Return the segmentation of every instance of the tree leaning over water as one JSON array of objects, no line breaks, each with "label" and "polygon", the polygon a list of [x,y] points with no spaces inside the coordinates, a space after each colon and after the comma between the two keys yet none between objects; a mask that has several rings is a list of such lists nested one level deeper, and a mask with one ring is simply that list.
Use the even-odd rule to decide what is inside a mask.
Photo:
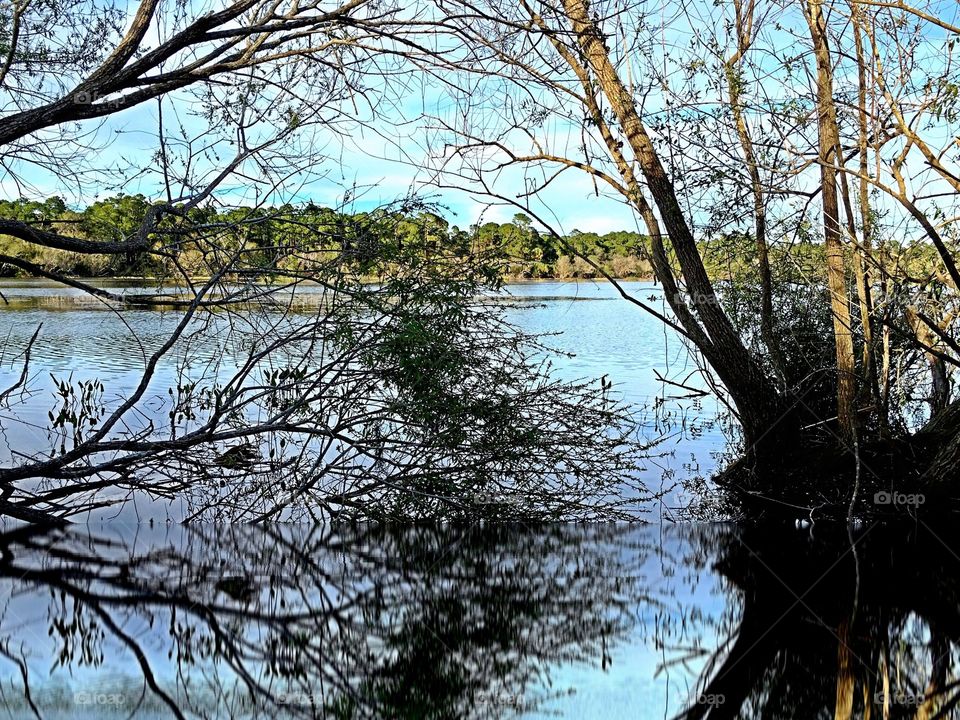
[{"label": "tree leaning over water", "polygon": [[[668,303],[660,317],[681,333],[719,381],[742,430],[743,457],[720,477],[747,504],[768,497],[788,512],[822,508],[844,513],[879,489],[905,489],[943,500],[953,498],[960,450],[960,408],[950,381],[958,361],[956,223],[958,193],[956,40],[960,25],[954,3],[772,2],[669,3],[653,8],[639,2],[467,2],[440,0],[436,3],[468,51],[459,58],[463,91],[452,90],[456,103],[432,120],[443,143],[436,151],[448,184],[480,190],[547,223],[550,211],[537,203],[542,191],[562,175],[580,171],[592,178],[595,190],[628,204],[651,239],[647,252]],[[748,261],[718,280],[707,275],[702,240],[730,241],[729,258]],[[524,174],[525,193],[507,197],[494,180],[510,170]],[[912,255],[932,259],[927,272],[913,272]],[[810,247],[818,247],[822,262],[810,264]]]},{"label": "tree leaning over water", "polygon": [[[143,498],[170,502],[182,518],[277,519],[345,517],[466,517],[563,518],[618,514],[624,479],[642,452],[627,417],[599,385],[559,382],[550,375],[539,340],[519,334],[485,297],[499,283],[489,259],[438,247],[399,247],[390,211],[372,213],[371,228],[358,234],[283,204],[334,166],[335,141],[399,109],[405,85],[396,72],[421,50],[400,7],[364,0],[339,3],[244,0],[217,6],[146,0],[126,11],[109,4],[39,0],[13,4],[0,15],[0,156],[6,185],[25,195],[48,183],[86,193],[138,183],[161,190],[131,229],[104,224],[93,240],[40,219],[0,218],[0,233],[51,253],[37,260],[6,254],[0,264],[80,290],[118,314],[134,308],[173,311],[175,322],[158,338],[139,337],[144,372],[126,394],[93,379],[54,378],[46,446],[14,447],[9,466],[0,468],[0,513],[26,520],[51,521]],[[101,288],[57,269],[57,251],[103,256],[150,257],[168,269],[154,293],[123,293]],[[0,391],[4,425],[21,423],[20,408],[44,388],[36,382],[34,350],[41,326],[22,352],[12,383]],[[142,132],[154,153],[147,166],[123,155],[121,127],[97,124],[107,118],[145,118],[149,110],[153,132]],[[175,384],[161,387],[161,369],[175,362]],[[267,221],[281,223],[285,231],[263,239]],[[423,208],[412,198],[401,205],[401,216]],[[205,208],[242,209],[212,217]]]},{"label": "tree leaning over water", "polygon": [[[385,460],[379,444],[393,440],[398,408],[416,409],[418,437],[399,446],[420,448],[424,438],[449,438],[440,454],[468,475],[477,463],[455,454],[476,437],[446,433],[430,412],[451,408],[460,420],[449,427],[524,428],[482,448],[493,465],[521,462],[519,455],[489,451],[544,441],[538,472],[560,458],[560,437],[582,449],[591,442],[569,434],[582,386],[563,402],[525,403],[537,411],[568,409],[567,423],[507,422],[497,402],[480,407],[467,401],[482,384],[469,362],[478,314],[441,321],[487,283],[486,263],[434,251],[428,268],[402,248],[364,241],[293,218],[295,244],[247,245],[264,215],[242,214],[226,225],[203,220],[204,205],[242,196],[272,207],[330,166],[317,147],[379,118],[404,118],[405,101],[418,83],[442,83],[456,101],[429,124],[443,145],[443,181],[486,191],[548,226],[533,199],[560,174],[578,170],[632,208],[650,239],[647,254],[667,299],[662,311],[645,305],[684,336],[722,387],[741,429],[743,457],[719,478],[746,502],[771,498],[779,508],[848,512],[879,489],[924,493],[930,507],[949,507],[960,453],[960,409],[950,383],[960,352],[956,336],[958,272],[955,259],[957,78],[953,57],[958,24],[955,6],[851,2],[668,4],[651,14],[641,3],[430,2],[403,9],[356,0],[342,5],[237,2],[212,11],[144,1],[128,16],[110,7],[58,3],[16,4],[4,20],[6,113],[0,120],[3,160],[11,182],[41,182],[46,172],[80,188],[151,177],[167,198],[151,206],[137,231],[96,242],[25,220],[0,221],[2,233],[56,251],[161,255],[189,291],[174,298],[119,296],[98,291],[43,264],[7,255],[2,262],[126,305],[171,303],[208,324],[235,318],[255,337],[283,332],[291,352],[301,343],[354,348],[344,366],[378,374],[388,356],[399,362],[392,377],[370,387],[408,392],[402,402],[376,394],[377,417],[350,467],[364,472]],[[110,413],[96,431],[70,432],[82,447],[17,462],[2,478],[9,483],[62,472],[88,477],[157,458],[155,440],[137,427],[121,446],[101,444],[120,418]],[[188,456],[182,445],[194,441],[210,450],[198,467],[204,486],[233,496],[233,479],[214,466],[248,478],[250,462],[274,468],[280,448],[250,447],[236,437],[165,428],[177,441],[151,471],[157,478]],[[267,272],[291,287],[308,278],[325,286],[324,318],[296,332],[251,322],[229,308],[275,305],[276,291],[251,282]],[[116,158],[96,168],[107,135],[95,132],[95,122],[133,107],[151,107],[157,121],[154,162],[145,169]],[[595,394],[591,429],[614,455],[596,498],[605,497],[627,460],[624,428]],[[186,421],[198,406],[242,436],[256,403],[249,398],[221,413],[222,388],[188,402]],[[311,477],[328,476],[323,457],[340,452],[326,420],[311,415],[309,435],[329,448],[299,456],[295,464]],[[372,270],[396,281],[382,286],[398,298],[427,298],[409,318],[399,305],[355,282],[357,272]],[[417,354],[426,365],[404,365],[411,344],[456,338],[461,352]],[[198,283],[177,264],[185,247],[208,263],[211,280]],[[527,173],[523,197],[504,197],[498,174],[519,167]],[[297,363],[270,369],[295,397],[306,398]],[[728,277],[710,278],[706,248],[727,256]],[[415,490],[432,501],[446,498],[443,480],[431,479]],[[298,271],[262,265],[271,256],[298,256]],[[435,403],[428,394],[455,387],[460,401]],[[432,383],[437,357],[459,369]],[[100,390],[61,388],[66,404]],[[398,461],[403,468],[437,466],[432,458]],[[535,374],[536,349],[514,369]],[[243,367],[252,378],[273,350]],[[519,412],[518,394],[508,388],[500,397]],[[580,467],[555,474],[578,485]],[[372,486],[382,490],[399,471],[391,469]],[[263,399],[277,390],[257,375]],[[496,357],[503,343],[480,343]],[[70,408],[52,423],[80,417]],[[557,427],[547,441],[534,430]],[[253,516],[271,516],[257,501]]]}]

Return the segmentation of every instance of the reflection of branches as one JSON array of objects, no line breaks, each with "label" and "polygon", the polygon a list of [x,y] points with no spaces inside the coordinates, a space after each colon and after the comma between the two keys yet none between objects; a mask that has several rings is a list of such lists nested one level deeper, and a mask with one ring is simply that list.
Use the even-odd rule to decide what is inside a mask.
[{"label": "reflection of branches", "polygon": [[729,617],[730,639],[708,664],[696,697],[680,718],[759,718],[788,707],[795,717],[869,717],[949,717],[960,698],[960,687],[948,680],[948,670],[956,665],[960,636],[956,582],[958,558],[939,537],[942,529],[876,526],[853,536],[855,555],[841,527],[837,533],[818,528],[817,538],[776,528],[776,542],[770,542],[770,528],[731,528],[719,539],[717,568],[743,596],[739,617]]},{"label": "reflection of branches", "polygon": [[5,399],[12,395],[14,391],[24,386],[29,374],[29,367],[31,354],[33,347],[42,328],[42,323],[36,330],[28,342],[26,347],[23,352],[23,365],[21,373],[15,383],[6,389],[0,392],[0,403],[3,403]]},{"label": "reflection of branches", "polygon": [[[51,655],[64,654],[68,666],[83,664],[75,649],[88,648],[91,657],[134,656],[151,691],[188,716],[239,714],[271,717],[281,708],[284,716],[393,717],[403,709],[423,717],[495,717],[537,700],[552,664],[588,660],[594,661],[630,627],[637,589],[624,579],[635,576],[636,558],[624,553],[623,527],[555,525],[530,529],[517,526],[447,528],[335,527],[264,529],[249,526],[213,529],[200,526],[184,529],[180,541],[149,548],[80,531],[9,530],[2,538],[2,574],[14,586],[6,616],[13,619],[20,606],[51,590]],[[13,660],[23,669],[46,662],[44,648],[36,647]],[[172,665],[160,667],[157,656],[170,656]],[[91,618],[99,620],[103,635],[98,637]]]},{"label": "reflection of branches", "polygon": [[[51,657],[77,677],[84,664],[96,666],[103,688],[126,657],[140,663],[148,698],[162,707],[164,692],[186,716],[497,717],[545,706],[566,689],[549,683],[553,667],[584,662],[603,669],[626,637],[664,655],[659,670],[704,673],[682,718],[834,717],[838,687],[854,700],[841,717],[881,716],[886,702],[890,717],[951,717],[960,701],[960,686],[953,676],[960,636],[956,591],[957,559],[927,530],[878,526],[855,535],[859,588],[845,531],[818,527],[817,536],[762,526],[707,526],[679,528],[680,545],[664,534],[611,525],[355,526],[171,526],[172,537],[110,537],[86,531],[9,528],[0,538],[2,581],[12,589],[2,619],[7,657],[42,714],[50,700],[49,688],[36,679]],[[728,581],[726,610],[700,613],[702,570],[711,564]],[[34,615],[49,591],[47,627],[18,617],[27,608]],[[693,596],[674,608],[676,596],[689,583]],[[18,645],[21,636],[47,637],[52,639]],[[646,576],[651,563],[660,567],[656,578]],[[719,648],[707,659],[705,647]]]},{"label": "reflection of branches", "polygon": [[[9,650],[9,642],[5,640],[0,641],[0,656],[8,660],[16,666],[19,672],[23,685],[23,692],[24,700],[35,716],[41,718],[40,712],[33,699],[30,689],[30,685],[29,670],[27,664],[22,657],[16,655]],[[0,689],[0,697],[2,697],[2,689]]]}]

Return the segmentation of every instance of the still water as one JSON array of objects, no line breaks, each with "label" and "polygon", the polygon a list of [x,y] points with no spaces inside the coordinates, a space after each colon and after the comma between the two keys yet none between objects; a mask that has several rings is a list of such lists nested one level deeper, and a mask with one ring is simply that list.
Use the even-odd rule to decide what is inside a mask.
[{"label": "still water", "polygon": [[[655,443],[639,479],[653,492],[665,494],[665,502],[643,507],[644,512],[671,517],[689,503],[680,481],[709,474],[727,442],[716,421],[721,409],[709,396],[691,396],[691,389],[704,388],[704,381],[679,337],[643,310],[624,301],[607,283],[536,282],[510,285],[501,299],[508,319],[524,332],[543,336],[542,342],[558,352],[551,355],[554,376],[566,380],[606,378],[615,398],[634,407],[639,433],[644,442]],[[52,381],[101,381],[105,389],[102,403],[110,410],[137,386],[147,361],[182,317],[175,311],[126,309],[117,314],[109,305],[76,290],[38,281],[7,281],[0,285],[5,302],[0,302],[0,389],[14,383],[22,368],[22,354],[34,332],[41,328],[32,352],[27,396],[18,396],[17,404],[0,408],[0,467],[22,462],[22,452],[51,447],[49,413],[57,414],[58,401]],[[161,361],[142,402],[130,415],[130,423],[147,423],[153,417],[161,427],[169,410],[168,390],[187,379],[207,385],[218,375],[228,377],[244,353],[243,334],[223,327],[184,338]],[[176,518],[177,508],[145,501],[121,511],[119,519]],[[663,308],[662,292],[651,283],[627,282],[623,288],[651,306]],[[138,290],[109,280],[103,286],[118,293]],[[115,508],[97,516],[116,516]],[[298,291],[309,298],[310,286]],[[684,386],[665,384],[661,377]]]},{"label": "still water", "polygon": [[[685,499],[674,493],[641,524],[345,526],[169,524],[160,516],[136,525],[123,516],[60,530],[0,522],[0,717],[104,718],[219,717],[429,718],[947,718],[960,716],[960,537],[955,529],[924,524],[836,526],[674,522]],[[710,472],[726,441],[714,422],[719,408],[658,381],[658,375],[695,389],[703,383],[679,339],[603,284],[535,283],[511,286],[506,302],[511,320],[532,333],[557,333],[547,343],[576,355],[556,358],[557,372],[569,379],[607,375],[624,401],[661,410],[638,415],[644,434],[666,438],[644,472],[648,484]],[[36,283],[7,284],[0,288],[11,304],[0,313],[2,385],[17,371],[17,354],[42,322],[31,368],[35,391],[17,418],[0,417],[0,465],[17,442],[42,441],[51,398],[46,377],[98,378],[119,389],[136,381],[152,343],[175,322],[175,313],[127,311],[118,316],[71,294]],[[189,355],[210,365],[230,355],[228,337],[218,344],[194,344]],[[174,355],[155,380],[159,397],[186,359]],[[658,290],[649,284],[630,283],[627,289],[657,305]]]},{"label": "still water", "polygon": [[60,531],[5,525],[0,532],[0,673],[5,711],[12,717],[86,718],[169,717],[482,718],[928,718],[956,716],[960,600],[956,532],[923,526],[800,529],[719,524],[392,526],[130,526],[117,524]]}]

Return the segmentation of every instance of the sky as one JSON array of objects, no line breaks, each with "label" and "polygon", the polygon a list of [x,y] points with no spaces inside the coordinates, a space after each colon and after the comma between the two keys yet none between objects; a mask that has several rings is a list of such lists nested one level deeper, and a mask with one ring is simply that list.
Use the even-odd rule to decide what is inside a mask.
[{"label": "sky", "polygon": [[[328,159],[300,176],[299,185],[275,196],[282,199],[365,211],[397,201],[413,192],[438,206],[450,223],[465,229],[478,222],[508,222],[519,208],[493,204],[473,192],[434,186],[419,126],[426,121],[422,114],[443,115],[445,98],[414,72],[399,72],[390,77],[390,87],[374,101],[385,106],[376,119],[361,101],[334,103],[326,116],[342,132],[304,132],[306,151],[320,150]],[[12,168],[0,167],[0,196],[40,199],[58,194],[75,209],[120,192],[158,198],[163,197],[155,154],[158,149],[158,105],[152,101],[101,120],[84,123],[80,128],[91,148],[70,168],[79,174],[67,179],[42,164],[15,163]],[[573,230],[599,232],[639,229],[636,216],[621,203],[597,196],[592,179],[579,172],[567,172],[543,191],[531,209],[564,234]],[[196,116],[196,98],[184,91],[163,100],[163,120],[171,150],[181,127],[194,139],[202,136],[209,122]],[[221,189],[220,197],[228,204],[251,204],[250,183],[235,182]],[[496,191],[513,196],[525,189],[522,172],[510,172],[498,177]],[[218,6],[216,1],[190,0],[186,5],[198,15]],[[162,23],[148,31],[147,43],[154,47],[161,41]],[[126,164],[132,169],[109,177],[101,171]],[[139,3],[130,0],[125,4],[128,22]],[[209,157],[198,161],[215,171],[217,163]],[[375,87],[379,77],[375,74],[365,79]],[[219,153],[221,161],[229,156],[229,149]],[[72,80],[66,76],[62,81],[69,87]]]},{"label": "sky", "polygon": [[[318,173],[303,174],[303,185],[282,194],[293,201],[340,207],[348,190],[353,197],[346,206],[359,212],[401,200],[412,192],[437,205],[451,224],[465,229],[477,222],[508,222],[519,209],[511,206],[497,205],[473,192],[439,187],[432,183],[432,174],[426,170],[426,152],[413,142],[402,142],[403,152],[397,142],[387,139],[394,129],[382,120],[371,129],[355,127],[345,135],[321,131],[308,136],[310,149],[319,149],[328,157]],[[5,198],[28,197],[32,199],[58,195],[77,208],[121,192],[157,198],[162,197],[153,156],[157,149],[158,110],[155,103],[147,103],[111,116],[104,121],[85,123],[83,129],[95,129],[94,150],[85,158],[92,167],[81,175],[80,181],[66,181],[41,166],[22,163],[16,168],[17,181],[5,172],[0,176],[0,192]],[[581,172],[567,172],[542,192],[531,208],[561,231],[605,232],[638,229],[637,218],[622,204],[596,194],[593,182]],[[165,101],[165,123],[169,126],[184,125],[188,134],[200,135],[205,123],[188,115],[192,99],[183,95]],[[152,167],[153,173],[128,172],[121,187],[93,170],[123,163]],[[516,171],[499,177],[496,190],[509,194],[520,193],[524,187],[522,175]],[[242,182],[234,182],[219,194],[226,203],[244,203],[252,200]],[[170,119],[170,106],[175,103],[181,111],[176,119]],[[175,136],[174,126],[167,131]]]},{"label": "sky", "polygon": [[[373,99],[386,107],[376,117],[350,101],[334,104],[324,117],[336,131],[310,128],[290,157],[321,151],[327,159],[301,173],[295,183],[276,195],[276,201],[290,200],[365,211],[396,201],[414,192],[437,205],[451,223],[465,229],[478,222],[507,222],[520,208],[502,204],[495,205],[470,188],[456,190],[434,186],[421,125],[430,123],[421,114],[453,118],[458,108],[428,83],[419,83],[415,73],[396,72],[389,79],[390,84],[378,98],[377,75],[372,75]],[[16,166],[20,185],[0,169],[0,192],[5,197],[61,195],[72,206],[81,207],[96,199],[122,192],[160,197],[157,166],[152,157],[157,149],[158,106],[152,101],[83,128],[97,128],[92,150],[85,154],[81,176],[67,182],[42,166]],[[620,202],[597,194],[593,179],[581,172],[568,170],[541,191],[527,213],[542,217],[563,234],[576,230],[601,233],[617,230],[641,230],[637,216]],[[171,143],[180,126],[190,138],[201,137],[207,122],[195,116],[196,99],[183,92],[164,100],[164,120]],[[683,17],[667,17],[677,8],[668,0],[661,9],[661,17],[650,16],[650,21],[664,23],[664,47],[651,50],[656,54],[672,46],[685,47],[696,34]],[[574,140],[571,152],[578,156],[579,127],[564,127],[562,118],[556,127],[542,128],[544,137],[562,151]],[[219,197],[228,204],[252,204],[252,184],[241,179],[223,187]],[[523,173],[516,169],[496,176],[496,191],[514,198],[525,189]],[[723,35],[723,10],[704,3],[702,22],[709,27],[704,36]],[[126,163],[147,172],[127,172],[123,184],[109,183],[95,169]],[[791,93],[782,76],[771,76],[764,84],[763,92],[773,100]],[[652,136],[657,134],[655,114],[664,101],[655,92],[643,98]],[[778,25],[766,24],[774,36],[767,44],[789,43]],[[797,95],[809,95],[802,72],[795,79]],[[212,172],[219,167],[213,158],[198,161]],[[934,32],[930,51],[939,51],[941,38]],[[752,119],[756,134],[762,136],[762,121]],[[206,0],[193,0],[187,5],[198,8]],[[686,49],[679,57],[689,57],[697,48]],[[788,25],[800,25],[795,17]],[[221,151],[220,162],[229,155]]]}]

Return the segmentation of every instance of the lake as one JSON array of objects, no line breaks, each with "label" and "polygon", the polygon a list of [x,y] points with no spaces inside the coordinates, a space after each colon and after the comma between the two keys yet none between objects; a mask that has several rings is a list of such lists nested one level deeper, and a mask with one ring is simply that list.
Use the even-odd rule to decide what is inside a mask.
[{"label": "lake", "polygon": [[403,526],[357,524],[253,526],[104,524],[60,530],[4,524],[0,533],[0,677],[7,716],[52,718],[196,717],[453,718],[905,718],[956,717],[960,571],[955,530],[922,525],[794,528],[714,523]]},{"label": "lake", "polygon": [[[383,524],[178,525],[161,505],[139,504],[135,512],[112,510],[64,530],[0,522],[0,701],[12,717],[92,718],[161,717],[494,718],[956,718],[960,701],[960,559],[955,528],[926,524],[797,524],[694,522],[681,510],[692,498],[678,487],[631,523],[391,525]],[[641,473],[654,488],[710,473],[725,447],[715,403],[658,381],[658,375],[693,389],[704,385],[679,338],[603,284],[538,282],[512,285],[503,301],[512,322],[530,333],[555,333],[546,342],[575,356],[555,358],[556,372],[569,379],[608,376],[622,400],[637,405],[641,434],[662,441]],[[119,392],[132,386],[155,339],[176,321],[174,312],[129,310],[117,315],[75,293],[32,282],[7,282],[0,289],[10,303],[0,314],[3,341],[1,388],[18,375],[18,354],[41,323],[31,367],[31,393],[13,414],[0,415],[0,465],[12,462],[11,448],[46,441],[47,414],[53,401],[49,376],[99,379]],[[206,367],[231,357],[230,339],[219,335],[217,342],[199,341],[162,365],[150,391],[161,397],[187,361]],[[649,283],[625,283],[626,289],[660,308],[659,291]]]},{"label": "lake", "polygon": [[[666,492],[666,502],[644,505],[645,512],[669,515],[690,502],[678,482],[709,474],[727,441],[714,421],[722,410],[710,396],[687,398],[691,391],[662,383],[658,376],[694,389],[705,385],[680,337],[644,311],[624,301],[610,284],[589,282],[532,282],[509,285],[502,298],[508,319],[525,332],[546,335],[543,342],[559,352],[551,356],[556,377],[570,380],[605,377],[613,384],[612,395],[635,408],[641,438],[655,443],[639,479],[655,492]],[[0,467],[14,463],[15,453],[50,447],[49,412],[57,413],[58,399],[50,376],[75,382],[97,379],[104,384],[104,404],[114,406],[137,385],[148,357],[175,326],[181,314],[173,311],[126,309],[116,314],[109,305],[75,290],[40,281],[5,281],[0,287],[7,304],[0,303],[0,337],[4,338],[0,360],[0,388],[14,383],[22,368],[22,353],[34,332],[41,327],[31,358],[29,396],[19,398],[15,406],[0,409]],[[131,422],[163,421],[168,408],[167,391],[188,379],[203,382],[234,367],[245,351],[240,334],[225,327],[205,331],[182,342],[161,360],[148,392]],[[131,520],[179,518],[178,509],[141,498],[140,503],[121,509],[119,518]],[[657,308],[663,308],[662,291],[650,282],[624,282],[623,289]],[[136,292],[136,284],[105,280],[99,285],[117,292]],[[93,516],[117,516],[113,508]],[[310,285],[297,292],[310,298]]]}]

